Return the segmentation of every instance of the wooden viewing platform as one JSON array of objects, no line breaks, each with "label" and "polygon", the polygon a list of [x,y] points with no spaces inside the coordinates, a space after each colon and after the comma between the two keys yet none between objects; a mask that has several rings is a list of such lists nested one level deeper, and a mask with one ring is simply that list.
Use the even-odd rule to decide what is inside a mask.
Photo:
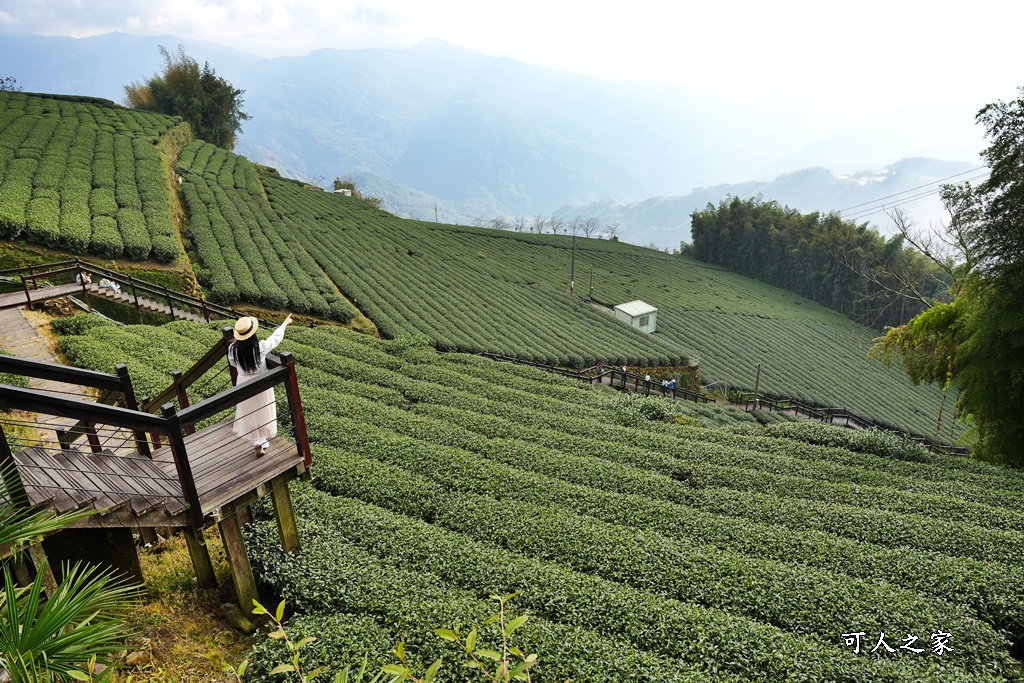
[{"label": "wooden viewing platform", "polygon": [[[100,391],[98,401],[0,384],[0,408],[77,420],[70,428],[58,430],[56,440],[13,452],[0,421],[0,464],[14,464],[14,476],[5,475],[0,496],[30,508],[61,513],[91,509],[95,513],[75,520],[55,535],[30,550],[37,569],[46,567],[45,554],[54,554],[61,559],[101,559],[142,580],[132,531],[155,537],[155,528],[176,527],[185,535],[199,584],[208,587],[216,582],[203,531],[215,523],[220,529],[240,605],[249,614],[257,591],[240,529],[249,519],[248,504],[270,495],[285,552],[296,550],[299,542],[288,486],[290,480],[307,476],[311,460],[292,354],[268,355],[266,373],[190,406],[188,388],[225,359],[231,331],[225,327],[223,339],[189,370],[175,374],[167,391],[139,405],[125,366],[119,365],[116,374],[105,374],[56,364],[0,355],[0,372],[58,381]],[[251,442],[231,432],[231,418],[197,429],[241,402],[279,384],[285,385],[293,441],[280,436],[271,439],[267,454],[258,457]],[[104,448],[96,434],[102,429],[122,430],[135,451],[127,455]]]},{"label": "wooden viewing platform", "polygon": [[[154,451],[151,458],[117,455],[107,450],[94,453],[77,449],[54,450],[32,446],[14,454],[29,504],[37,508],[50,508],[59,514],[92,507],[98,514],[70,523],[69,527],[192,527],[190,508],[179,483],[171,446],[165,446]],[[250,493],[266,489],[266,483],[286,473],[292,478],[305,474],[305,462],[297,446],[281,436],[273,438],[267,455],[257,457],[251,444],[233,435],[230,419],[186,436],[184,442],[193,472],[199,505],[204,519],[216,522],[223,520],[223,507]]]}]

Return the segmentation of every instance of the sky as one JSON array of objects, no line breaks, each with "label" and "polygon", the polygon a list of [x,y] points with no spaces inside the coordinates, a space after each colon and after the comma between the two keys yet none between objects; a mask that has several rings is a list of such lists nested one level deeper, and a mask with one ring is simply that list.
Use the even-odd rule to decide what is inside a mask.
[{"label": "sky", "polygon": [[23,33],[83,37],[118,31],[148,35],[170,35],[225,44],[261,56],[302,55],[319,48],[408,47],[430,36],[495,56],[505,56],[552,69],[585,74],[608,80],[677,85],[692,93],[742,101],[770,93],[819,102],[856,120],[911,105],[957,98],[983,103],[1015,97],[1024,77],[1019,68],[1019,28],[1024,20],[1024,4],[1005,0],[974,0],[970,3],[877,0],[837,3],[814,0],[619,0],[374,0],[339,2],[331,0],[0,0],[0,33]]}]

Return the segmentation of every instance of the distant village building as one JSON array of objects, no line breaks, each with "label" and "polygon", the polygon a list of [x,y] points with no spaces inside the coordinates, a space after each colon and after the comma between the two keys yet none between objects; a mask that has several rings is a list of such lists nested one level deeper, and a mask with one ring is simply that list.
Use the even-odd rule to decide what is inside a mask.
[{"label": "distant village building", "polygon": [[339,188],[332,191],[335,192],[333,193],[342,195],[352,197],[352,190],[347,188]]},{"label": "distant village building", "polygon": [[614,306],[614,311],[615,317],[646,333],[654,333],[656,329],[657,308],[639,300],[638,300]]}]

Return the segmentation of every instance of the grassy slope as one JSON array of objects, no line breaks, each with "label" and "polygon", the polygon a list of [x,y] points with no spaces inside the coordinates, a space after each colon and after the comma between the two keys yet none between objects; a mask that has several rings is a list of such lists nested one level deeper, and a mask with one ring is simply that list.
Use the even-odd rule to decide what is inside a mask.
[{"label": "grassy slope", "polygon": [[[428,632],[432,627],[478,624],[494,609],[485,595],[521,590],[512,609],[533,615],[520,634],[524,648],[542,657],[534,680],[722,680],[760,678],[768,680],[1020,680],[1019,665],[1008,659],[1002,633],[1015,642],[1024,640],[1024,514],[1024,479],[1017,473],[967,460],[932,457],[899,442],[811,425],[756,426],[746,414],[622,395],[523,368],[458,354],[442,356],[412,342],[372,340],[337,328],[290,329],[283,347],[296,355],[309,433],[314,444],[315,488],[296,489],[304,546],[298,556],[280,556],[273,524],[258,524],[249,535],[255,564],[264,581],[301,611],[291,628],[320,638],[306,655],[312,660],[354,664],[368,651],[376,662],[387,662],[386,651],[403,633],[415,659],[461,660]],[[144,383],[166,381],[166,368],[153,366],[154,350],[176,349],[165,367],[195,358],[219,335],[215,329],[179,322],[164,327],[102,328],[62,340],[61,348],[79,364],[103,370],[116,356]],[[907,632],[927,643],[938,629],[953,633],[954,654],[900,653],[886,660],[851,653],[841,634],[852,630],[886,634],[895,648]],[[261,643],[254,672],[266,671],[284,657]],[[810,444],[808,437],[828,437],[855,450]],[[725,428],[693,427],[694,422],[733,424]]]},{"label": "grassy slope", "polygon": [[[801,297],[699,262],[625,244],[579,237],[576,241],[576,294],[589,294],[590,268],[594,274],[594,298],[612,305],[640,298],[658,308],[658,335],[643,335],[580,301],[567,298],[572,239],[566,236],[524,234],[402,220],[351,199],[307,191],[280,180],[264,179],[273,206],[278,209],[340,288],[376,322],[387,337],[412,332],[423,334],[440,347],[474,352],[485,350],[569,365],[585,365],[597,361],[654,366],[681,356],[698,361],[704,379],[753,390],[756,363],[762,363],[761,390],[779,395],[799,397],[822,404],[847,408],[873,419],[932,435],[942,396],[934,387],[913,387],[898,369],[888,368],[866,357],[874,332]],[[949,405],[943,438],[952,440]]]}]

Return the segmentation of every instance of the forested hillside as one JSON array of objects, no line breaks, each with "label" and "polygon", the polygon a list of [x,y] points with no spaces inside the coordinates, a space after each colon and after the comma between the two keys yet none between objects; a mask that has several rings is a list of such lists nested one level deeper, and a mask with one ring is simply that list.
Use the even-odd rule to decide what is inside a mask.
[{"label": "forested hillside", "polygon": [[840,312],[865,325],[878,329],[900,325],[927,308],[931,301],[948,297],[949,279],[919,252],[907,246],[901,236],[886,238],[866,225],[842,219],[837,215],[803,214],[770,201],[734,197],[692,214],[692,254],[699,260],[723,266],[735,272],[793,292]]},{"label": "forested hillside", "polygon": [[[281,348],[295,354],[313,457],[314,483],[295,490],[303,544],[299,553],[281,554],[273,520],[258,522],[247,534],[257,573],[297,611],[287,626],[294,636],[315,635],[318,641],[303,649],[304,664],[358,664],[368,652],[372,666],[394,662],[388,651],[403,636],[410,659],[418,668],[444,656],[446,680],[468,680],[458,652],[433,634],[432,628],[481,625],[496,607],[484,596],[519,591],[509,609],[531,617],[513,639],[525,651],[540,654],[533,681],[887,681],[1021,681],[1020,666],[1008,653],[1024,640],[1024,515],[1024,482],[1019,473],[965,459],[934,456],[893,437],[813,424],[777,423],[763,428],[742,411],[643,398],[465,354],[441,354],[413,340],[381,341],[336,328],[291,327]],[[167,369],[186,367],[221,337],[216,327],[177,322],[161,327],[80,327],[58,345],[75,363],[98,371],[125,361],[142,393],[165,387]],[[276,640],[259,645],[249,675],[261,680],[287,656]],[[227,378],[223,366],[195,385],[204,398]],[[481,647],[495,646],[493,631],[481,629]]]}]

